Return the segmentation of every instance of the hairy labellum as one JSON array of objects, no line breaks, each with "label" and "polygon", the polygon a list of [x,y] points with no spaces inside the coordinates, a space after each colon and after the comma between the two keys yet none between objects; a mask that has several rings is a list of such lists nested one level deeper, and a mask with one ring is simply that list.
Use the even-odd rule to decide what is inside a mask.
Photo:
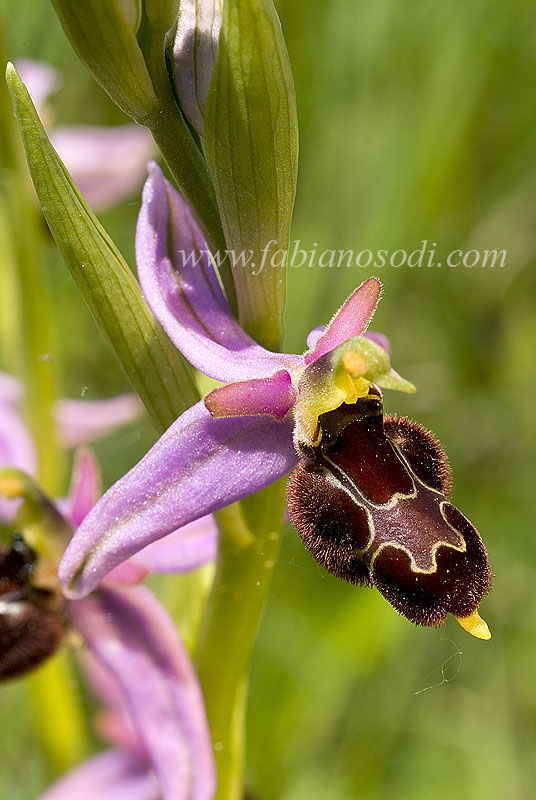
[{"label": "hairy labellum", "polygon": [[396,609],[416,624],[438,626],[450,612],[471,632],[481,638],[489,638],[489,631],[475,611],[490,586],[491,576],[485,548],[476,529],[449,501],[451,478],[445,453],[433,435],[418,423],[404,418],[383,417],[381,394],[373,387],[367,397],[352,405],[345,405],[320,416],[321,438],[319,446],[302,448],[302,459],[290,477],[288,487],[288,505],[292,520],[307,548],[328,571],[350,582],[374,585]]},{"label": "hairy labellum", "polygon": [[34,587],[31,582],[31,575],[35,562],[35,553],[19,538],[15,538],[12,547],[0,549],[0,680],[18,677],[39,666],[57,650],[63,635],[63,627],[57,611],[55,594],[49,590]]}]

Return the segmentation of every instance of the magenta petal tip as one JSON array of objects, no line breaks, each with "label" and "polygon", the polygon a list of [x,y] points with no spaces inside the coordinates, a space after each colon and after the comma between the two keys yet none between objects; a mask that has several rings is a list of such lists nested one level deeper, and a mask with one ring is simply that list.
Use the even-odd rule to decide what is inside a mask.
[{"label": "magenta petal tip", "polygon": [[271,415],[280,420],[284,418],[295,402],[297,394],[296,390],[292,385],[291,376],[286,370],[282,370],[267,378],[261,378],[229,384],[211,391],[205,398],[205,405],[213,417],[224,417],[258,415]]},{"label": "magenta petal tip", "polygon": [[347,299],[334,316],[323,332],[317,339],[313,349],[307,352],[304,357],[305,364],[309,364],[349,339],[364,333],[374,313],[381,295],[381,284],[378,278],[372,277],[362,283]]}]

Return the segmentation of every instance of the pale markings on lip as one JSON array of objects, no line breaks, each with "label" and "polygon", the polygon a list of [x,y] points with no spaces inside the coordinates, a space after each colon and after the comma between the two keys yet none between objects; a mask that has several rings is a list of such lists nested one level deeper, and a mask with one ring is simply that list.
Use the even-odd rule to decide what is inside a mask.
[{"label": "pale markings on lip", "polygon": [[385,547],[391,547],[406,552],[410,559],[410,567],[412,572],[420,574],[433,574],[437,572],[437,552],[439,548],[443,546],[459,552],[466,552],[467,548],[465,537],[451,525],[445,517],[443,511],[443,507],[448,501],[445,500],[440,503],[440,512],[442,517],[445,522],[458,537],[461,543],[457,546],[451,542],[440,540],[434,543],[431,549],[430,554],[432,565],[431,569],[425,569],[418,567],[411,551],[405,546],[401,544],[393,542],[387,542],[380,544],[372,557],[369,570],[373,571],[374,563],[377,557]]},{"label": "pale markings on lip", "polygon": [[355,550],[356,554],[360,555],[366,552],[371,546],[375,537],[375,531],[374,522],[370,510],[364,505],[357,502],[355,495],[341,482],[339,478],[327,469],[326,467],[322,466],[322,470],[329,483],[336,488],[343,491],[348,496],[349,496],[353,503],[363,510],[367,516],[369,532],[369,539],[365,548]]},{"label": "pale markings on lip", "polygon": [[[322,466],[323,473],[332,486],[341,490],[350,497],[353,503],[366,513],[368,522],[369,534],[369,539],[365,548],[355,550],[357,555],[364,555],[373,545],[376,535],[376,531],[372,514],[365,503],[380,511],[388,511],[398,505],[399,500],[412,499],[417,498],[417,489],[410,494],[395,493],[386,504],[375,504],[366,500],[363,494],[351,479],[343,473],[349,484],[354,488],[357,495],[363,498],[364,502],[360,503],[351,489],[344,485],[343,481],[324,466]],[[400,550],[406,553],[410,560],[411,571],[417,574],[433,574],[437,572],[437,551],[443,546],[464,553],[467,549],[467,544],[465,538],[446,518],[444,512],[444,505],[450,502],[445,499],[439,503],[439,509],[442,519],[456,535],[460,541],[459,545],[443,540],[437,540],[430,549],[431,568],[427,569],[418,566],[413,553],[405,545],[392,541],[384,542],[379,545],[373,554],[368,569],[373,573],[374,563],[379,554],[387,547]],[[407,464],[408,470],[415,486],[414,478],[429,491],[443,497],[443,493],[429,486],[417,477]],[[324,456],[336,472],[341,472],[331,460]]]},{"label": "pale markings on lip", "polygon": [[[387,503],[381,504],[374,503],[367,498],[365,498],[363,493],[351,478],[345,473],[327,456],[323,453],[323,457],[331,466],[335,473],[342,473],[344,477],[360,496],[363,497],[367,504],[381,511],[385,510],[389,510],[393,508],[397,505],[399,500],[412,499],[417,497],[417,490],[415,487],[415,482],[413,479],[413,473],[409,472],[414,488],[413,492],[406,494],[399,492],[395,492],[391,497]],[[442,494],[440,491],[438,494]]]},{"label": "pale markings on lip", "polygon": [[0,615],[17,616],[21,614],[26,610],[27,604],[23,601],[8,601],[0,601]]}]

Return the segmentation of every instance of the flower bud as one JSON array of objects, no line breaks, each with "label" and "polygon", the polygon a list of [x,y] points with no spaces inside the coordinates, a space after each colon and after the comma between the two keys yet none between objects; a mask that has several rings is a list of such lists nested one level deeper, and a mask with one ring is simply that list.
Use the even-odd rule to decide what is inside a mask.
[{"label": "flower bud", "polygon": [[375,586],[396,609],[416,624],[434,626],[442,625],[448,612],[453,614],[464,628],[479,638],[490,638],[489,630],[477,612],[478,605],[490,588],[491,574],[484,546],[476,529],[449,501],[451,481],[446,455],[433,435],[418,423],[404,418],[383,417],[381,392],[373,386],[366,397],[351,405],[346,404],[319,416],[321,436],[318,446],[303,445],[301,462],[289,478],[288,505],[293,523],[313,556],[331,573],[351,582]]},{"label": "flower bud", "polygon": [[172,28],[176,22],[179,14],[179,8],[182,16],[183,11],[182,9],[184,0],[143,0],[143,6],[145,15],[152,29],[167,32]]},{"label": "flower bud", "polygon": [[182,109],[191,124],[197,132],[203,135],[205,108],[216,57],[221,23],[223,0],[181,0],[179,17],[176,34],[173,44],[171,60],[177,96]]}]

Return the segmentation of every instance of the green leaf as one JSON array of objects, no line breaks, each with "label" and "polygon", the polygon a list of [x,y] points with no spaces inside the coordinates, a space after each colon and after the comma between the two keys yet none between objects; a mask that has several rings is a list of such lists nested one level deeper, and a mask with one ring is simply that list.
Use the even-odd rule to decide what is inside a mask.
[{"label": "green leaf", "polygon": [[[234,275],[240,320],[245,329],[259,342],[275,350],[280,346],[282,335],[282,317],[285,300],[285,256],[280,251],[288,250],[291,219],[296,187],[298,146],[295,95],[291,71],[279,21],[271,0],[225,0],[216,64],[208,98],[205,117],[205,140],[207,161],[212,174],[228,249],[235,252]],[[248,264],[236,260],[242,253]]]},{"label": "green leaf", "polygon": [[79,2],[71,0],[51,0],[66,34],[79,57],[116,104],[128,115],[140,124],[145,124],[157,108],[157,101],[152,82],[133,28],[139,24],[138,3],[131,0],[86,0]]},{"label": "green leaf", "polygon": [[11,63],[7,69],[7,78],[33,181],[45,217],[62,255],[100,329],[159,430],[164,429],[198,399],[189,367],[169,340],[145,302],[138,283],[113,242],[84,201],[51,145],[27,92]]}]

